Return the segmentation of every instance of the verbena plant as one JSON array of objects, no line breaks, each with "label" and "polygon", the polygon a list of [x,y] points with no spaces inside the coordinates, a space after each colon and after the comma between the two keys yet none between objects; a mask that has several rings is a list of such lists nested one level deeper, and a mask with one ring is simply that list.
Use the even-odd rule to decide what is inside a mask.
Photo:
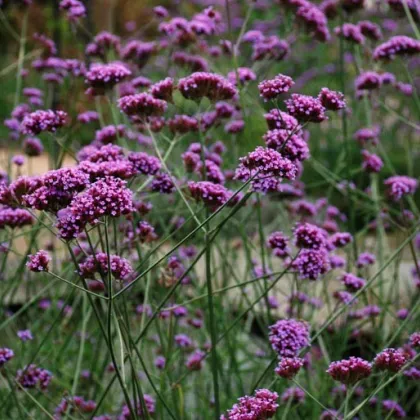
[{"label": "verbena plant", "polygon": [[[49,35],[28,33],[33,7],[28,0],[0,10],[2,29],[17,54],[0,73],[5,83],[14,83],[15,93],[4,101],[10,113],[3,126],[8,138],[0,187],[1,288],[0,418],[23,419],[200,419],[261,420],[269,418],[367,419],[420,416],[418,379],[419,317],[419,212],[416,200],[420,101],[417,90],[420,5],[417,0],[391,0],[373,3],[361,0],[221,2],[217,7],[178,5],[155,7],[145,28],[129,21],[122,37],[106,31],[92,35],[85,6],[78,0],[62,0],[59,4],[68,38],[81,50],[70,57]],[[49,171],[40,174],[38,162],[48,159]],[[22,17],[16,26],[11,18],[17,10]]]}]

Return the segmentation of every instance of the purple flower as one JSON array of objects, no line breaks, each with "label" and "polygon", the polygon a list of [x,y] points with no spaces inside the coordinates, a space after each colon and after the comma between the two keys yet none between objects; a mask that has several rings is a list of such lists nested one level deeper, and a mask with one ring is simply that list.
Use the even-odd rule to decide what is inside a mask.
[{"label": "purple flower", "polygon": [[357,299],[349,292],[342,290],[338,290],[333,293],[333,297],[339,301],[340,302],[346,305],[353,304],[357,303]]},{"label": "purple flower", "polygon": [[73,200],[70,206],[62,210],[58,214],[58,221],[57,225],[60,235],[63,239],[70,240],[78,236],[88,223],[93,224],[98,223],[99,219],[104,216],[117,217],[131,213],[133,211],[132,192],[126,188],[126,183],[119,179],[111,177],[107,177],[97,181],[89,186],[84,192],[77,195]]},{"label": "purple flower", "polygon": [[146,175],[154,175],[160,170],[161,166],[160,160],[157,157],[149,155],[144,152],[131,152],[128,156],[128,160],[132,163],[135,169],[140,173]]},{"label": "purple flower", "polygon": [[60,9],[64,10],[66,11],[66,15],[69,20],[73,22],[77,21],[78,19],[86,16],[86,9],[82,2],[77,0],[61,0],[59,5]]},{"label": "purple flower", "polygon": [[288,113],[294,117],[298,120],[304,122],[309,122],[320,123],[328,118],[325,114],[326,109],[324,107],[318,99],[310,96],[298,94],[292,94],[291,98],[285,101]]},{"label": "purple flower", "polygon": [[193,344],[193,340],[192,342],[191,338],[184,334],[179,334],[175,335],[174,339],[177,345],[182,348],[188,348],[192,346]]},{"label": "purple flower", "polygon": [[31,331],[28,329],[24,330],[21,330],[17,332],[18,337],[24,342],[28,341],[33,340],[33,337]]},{"label": "purple flower", "polygon": [[48,267],[49,263],[51,260],[51,258],[47,252],[43,250],[39,250],[36,254],[28,256],[28,261],[26,264],[30,271],[37,272],[48,271]]},{"label": "purple flower", "polygon": [[395,87],[399,91],[403,94],[407,96],[412,96],[414,89],[413,85],[406,83],[398,82]]},{"label": "purple flower", "polygon": [[33,218],[31,214],[27,210],[0,205],[0,230],[5,228],[6,226],[12,228],[22,227],[26,225],[31,225],[33,222]]},{"label": "purple flower", "polygon": [[166,360],[165,357],[161,356],[157,356],[154,362],[154,365],[160,370],[164,369],[166,364]]},{"label": "purple flower", "polygon": [[376,41],[382,38],[382,32],[380,26],[370,21],[364,20],[366,21],[359,21],[357,24],[361,32],[365,37],[370,39],[374,41]]},{"label": "purple flower", "polygon": [[90,87],[89,93],[93,95],[103,95],[105,91],[111,89],[116,85],[131,75],[131,71],[124,65],[118,62],[114,62],[106,64],[101,64],[95,63],[91,65],[90,70],[86,74],[85,81]]},{"label": "purple flower", "polygon": [[374,365],[377,369],[389,371],[395,373],[401,370],[407,360],[405,356],[402,351],[391,348],[385,349],[376,356],[374,360]]},{"label": "purple flower", "polygon": [[168,11],[165,7],[161,6],[157,6],[153,8],[154,13],[156,17],[162,19],[160,18],[165,18],[169,16],[169,12]]},{"label": "purple flower", "polygon": [[291,77],[282,74],[278,74],[275,78],[267,80],[262,81],[258,86],[259,91],[262,98],[266,101],[271,100],[276,98],[283,93],[287,93],[294,84],[294,82]]},{"label": "purple flower", "polygon": [[142,118],[153,116],[160,116],[166,111],[167,105],[165,101],[158,99],[147,93],[139,93],[141,94],[128,95],[123,97],[118,100],[118,107],[126,114],[130,116],[136,116]]},{"label": "purple flower", "polygon": [[296,14],[297,21],[302,23],[305,27],[307,31],[313,34],[316,39],[322,42],[329,41],[330,37],[327,18],[322,9],[308,1],[302,1],[295,4],[299,5]]},{"label": "purple flower", "polygon": [[45,390],[48,386],[52,378],[52,374],[48,371],[42,368],[38,367],[34,364],[32,364],[22,369],[18,370],[16,377],[17,382],[19,382],[22,387],[27,388],[34,388],[38,386],[41,390]]},{"label": "purple flower", "polygon": [[318,95],[318,99],[324,107],[328,110],[333,111],[337,111],[346,108],[346,102],[342,93],[337,91],[333,91],[325,87],[323,87]]},{"label": "purple flower", "polygon": [[420,41],[403,35],[399,35],[391,38],[387,41],[380,45],[374,50],[373,55],[374,60],[393,60],[396,56],[400,55],[405,56],[418,54],[420,51]]},{"label": "purple flower", "polygon": [[213,101],[218,100],[225,100],[232,99],[238,93],[235,87],[227,80],[218,74],[205,72],[197,72],[179,80],[178,89],[185,98],[195,100],[199,100],[206,97]]},{"label": "purple flower", "polygon": [[151,190],[155,192],[159,192],[165,194],[171,194],[175,189],[175,185],[173,180],[171,176],[168,174],[162,172],[155,175],[151,184]]},{"label": "purple flower", "polygon": [[282,358],[275,371],[276,374],[283,378],[290,379],[294,377],[299,371],[304,364],[304,360],[297,357],[289,358],[285,357],[287,358]]},{"label": "purple flower", "polygon": [[416,332],[412,334],[411,335],[409,341],[410,345],[415,348],[420,348],[420,332]]},{"label": "purple flower", "polygon": [[338,361],[332,362],[329,366],[327,373],[335,380],[347,385],[350,385],[355,383],[370,376],[372,369],[372,364],[361,358],[357,357],[349,357],[351,358]]},{"label": "purple flower", "polygon": [[410,379],[417,380],[419,380],[420,378],[420,369],[419,369],[415,367],[410,367],[412,368],[405,369],[403,375]]},{"label": "purple flower", "polygon": [[14,357],[14,351],[8,348],[4,347],[2,348],[0,348],[0,367],[1,367]]},{"label": "purple flower", "polygon": [[256,75],[250,68],[246,67],[238,67],[236,71],[232,71],[228,73],[227,77],[230,82],[235,85],[237,85],[237,79],[239,79],[239,82],[243,85],[248,82],[256,80]]},{"label": "purple flower", "polygon": [[38,138],[34,137],[27,137],[24,141],[23,145],[23,149],[26,155],[31,157],[40,156],[44,150],[43,146],[41,142]]},{"label": "purple flower", "polygon": [[406,417],[406,413],[403,409],[396,401],[390,400],[383,400],[382,403],[382,408],[385,413],[386,417],[389,417],[393,416],[397,418],[404,418]]},{"label": "purple flower", "polygon": [[367,71],[363,73],[362,73],[356,78],[355,82],[355,86],[357,90],[370,90],[377,89],[381,86],[382,80],[382,79],[381,75],[373,71]]},{"label": "purple flower", "polygon": [[128,260],[117,255],[108,255],[105,253],[100,252],[86,258],[85,261],[79,264],[79,272],[82,277],[92,279],[95,273],[107,274],[110,268],[111,273],[117,280],[125,280],[129,275],[133,273],[133,268]]},{"label": "purple flower", "polygon": [[258,146],[253,152],[249,152],[247,156],[240,158],[240,164],[237,170],[237,178],[238,174],[242,178],[242,171],[248,171],[248,176],[252,176],[253,172],[257,172],[261,175],[266,176],[271,176],[289,179],[292,180],[296,177],[297,171],[297,167],[288,159],[283,157],[281,154],[274,150]]},{"label": "purple flower", "polygon": [[226,133],[235,134],[243,131],[243,130],[245,126],[245,122],[242,120],[234,120],[227,123],[224,128]]},{"label": "purple flower", "polygon": [[212,210],[216,209],[222,205],[227,202],[231,195],[231,192],[222,185],[207,181],[196,182],[190,181],[188,185],[189,190],[193,198],[198,201],[201,201]]},{"label": "purple flower", "polygon": [[194,132],[198,131],[199,125],[198,121],[196,118],[186,115],[175,115],[173,118],[169,119],[167,123],[170,130],[174,133],[179,133],[183,134],[189,132]]},{"label": "purple flower", "polygon": [[387,188],[387,193],[390,198],[394,201],[400,201],[403,196],[409,195],[413,195],[417,189],[418,183],[416,179],[406,176],[401,176],[397,175],[389,178],[384,181],[384,184]]},{"label": "purple flower", "polygon": [[371,143],[373,145],[377,145],[379,142],[379,137],[380,131],[379,127],[376,127],[372,128],[364,128],[360,129],[354,134],[354,138],[359,142],[361,146],[365,146],[367,143]]},{"label": "purple flower", "polygon": [[[147,418],[144,412],[144,408],[147,410],[148,416],[155,413],[155,399],[148,394],[143,394],[143,398],[145,407],[143,408],[143,404],[138,401],[135,406],[136,413],[139,418]],[[118,418],[118,420],[131,420],[132,416],[129,407],[126,405],[124,405],[121,415]],[[130,405],[134,406],[133,401]]]},{"label": "purple flower", "polygon": [[320,276],[324,274],[330,270],[330,263],[329,259],[328,254],[324,249],[316,250],[305,250],[307,249],[301,251],[293,263],[293,267],[297,270],[301,279],[317,280]]},{"label": "purple flower", "polygon": [[22,122],[21,128],[23,133],[31,135],[36,135],[44,131],[55,132],[59,128],[63,127],[67,122],[67,114],[63,111],[43,110],[39,110],[25,116]]},{"label": "purple flower", "polygon": [[341,276],[341,281],[347,289],[351,292],[356,292],[362,288],[366,285],[366,281],[363,279],[356,276],[351,273],[344,273],[342,277]]},{"label": "purple flower", "polygon": [[[343,419],[342,415],[340,415],[338,411],[333,409],[327,409],[329,410],[324,410],[321,414],[319,420],[341,420]],[[330,0],[325,0],[328,1],[332,1]],[[334,1],[336,0],[331,0]]]},{"label": "purple flower", "polygon": [[323,230],[316,226],[312,224],[308,223],[304,223],[296,226],[294,230],[295,245],[299,248],[304,248],[318,250],[324,248],[326,241],[326,234]]},{"label": "purple flower", "polygon": [[272,347],[279,357],[296,357],[299,351],[310,344],[309,327],[307,323],[293,319],[278,320],[275,324],[269,327],[269,339]]},{"label": "purple flower", "polygon": [[173,102],[172,97],[173,92],[175,87],[174,84],[174,80],[168,77],[150,86],[149,91],[149,92],[154,98],[164,100],[168,102]]},{"label": "purple flower", "polygon": [[270,418],[274,416],[279,406],[277,403],[278,395],[276,392],[272,392],[267,389],[260,389],[255,391],[254,396],[246,396],[238,398],[238,403],[234,404],[232,408],[228,410],[225,414],[221,416],[221,420],[261,420]]},{"label": "purple flower", "polygon": [[347,232],[337,232],[330,236],[329,240],[328,238],[329,245],[335,248],[340,248],[345,246],[352,242],[353,238],[351,234]]},{"label": "purple flower", "polygon": [[305,392],[301,389],[298,387],[291,387],[287,389],[282,393],[281,397],[281,401],[285,404],[300,404],[304,402],[305,398]]},{"label": "purple flower", "polygon": [[383,162],[381,158],[377,155],[369,152],[366,150],[362,150],[362,154],[363,160],[362,167],[366,172],[371,173],[379,173],[383,166]]},{"label": "purple flower", "polygon": [[205,356],[206,358],[206,353],[200,350],[196,350],[187,358],[186,365],[187,369],[193,371],[201,370],[204,360]]},{"label": "purple flower", "polygon": [[131,82],[132,86],[136,88],[147,87],[151,86],[152,82],[147,78],[143,76],[139,76],[131,80]]},{"label": "purple flower", "polygon": [[267,244],[273,251],[274,255],[278,257],[283,258],[287,257],[289,254],[290,250],[288,246],[289,238],[279,231],[275,231],[277,232],[274,232],[268,237]]},{"label": "purple flower", "polygon": [[360,26],[349,23],[345,23],[340,27],[336,27],[334,30],[335,34],[340,37],[351,42],[358,44],[364,44],[365,42],[365,38],[361,31]]},{"label": "purple flower", "polygon": [[[121,57],[125,60],[130,60],[134,62],[140,69],[146,65],[150,58],[157,50],[157,46],[155,42],[144,42],[136,40],[130,40],[124,47],[121,52]],[[149,79],[142,77],[142,79],[137,78],[144,81]],[[134,86],[138,87],[137,82]],[[143,82],[142,87],[146,86]]]},{"label": "purple flower", "polygon": [[297,119],[288,114],[277,109],[273,109],[264,115],[264,116],[270,130],[278,129],[282,129],[286,130],[300,134],[300,127]]},{"label": "purple flower", "polygon": [[78,114],[77,119],[80,123],[85,124],[99,120],[99,114],[95,111],[88,111]]},{"label": "purple flower", "polygon": [[310,155],[309,148],[307,143],[300,134],[291,134],[288,130],[282,129],[274,129],[266,132],[263,137],[268,147],[277,151],[283,155],[287,158],[293,161],[302,161],[308,159]]},{"label": "purple flower", "polygon": [[71,168],[63,168],[49,171],[39,178],[35,180],[38,184],[37,187],[23,196],[23,201],[28,207],[55,212],[69,205],[74,196],[85,188],[89,182],[89,178],[87,174],[83,172],[76,166]]},{"label": "purple flower", "polygon": [[[172,59],[175,64],[179,66],[184,67],[194,72],[209,72],[209,66],[207,60],[201,56],[197,55],[189,54],[183,51],[177,51],[172,55]],[[233,82],[229,79],[231,83]]]}]

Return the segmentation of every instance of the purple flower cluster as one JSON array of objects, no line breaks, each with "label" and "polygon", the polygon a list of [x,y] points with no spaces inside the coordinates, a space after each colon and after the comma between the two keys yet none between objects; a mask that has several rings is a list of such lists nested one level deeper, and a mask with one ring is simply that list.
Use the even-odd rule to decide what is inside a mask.
[{"label": "purple flower cluster", "polygon": [[321,229],[319,227],[309,223],[304,223],[296,226],[294,230],[295,245],[299,248],[304,248],[316,250],[323,249],[326,244],[326,233]]},{"label": "purple flower cluster", "polygon": [[226,100],[233,99],[238,93],[236,88],[227,80],[220,75],[214,73],[202,72],[197,72],[179,80],[178,89],[185,98],[195,100],[200,100],[204,97],[206,97],[213,101],[220,100]]},{"label": "purple flower cluster", "polygon": [[71,202],[70,206],[58,212],[58,220],[57,225],[60,235],[63,239],[70,240],[78,236],[88,223],[96,224],[102,216],[118,217],[133,212],[132,192],[126,186],[125,182],[119,179],[107,177],[97,181],[89,186],[85,191],[77,195]]},{"label": "purple flower cluster", "polygon": [[298,355],[299,351],[310,344],[309,325],[305,322],[292,319],[278,320],[274,325],[269,327],[269,339],[272,347],[279,357],[285,357],[292,358]]},{"label": "purple flower cluster", "polygon": [[344,273],[341,278],[341,281],[346,288],[351,292],[356,292],[365,286],[366,282],[365,280],[350,273]]},{"label": "purple flower cluster", "polygon": [[362,33],[361,28],[357,25],[349,23],[344,23],[343,25],[334,29],[335,34],[340,37],[348,41],[352,42],[356,44],[364,44],[365,42],[365,38],[363,34]]},{"label": "purple flower cluster", "polygon": [[52,378],[52,374],[48,371],[35,365],[36,364],[32,364],[22,369],[17,371],[16,380],[23,388],[33,388],[38,387],[42,390],[46,390]]},{"label": "purple flower cluster", "polygon": [[290,99],[285,101],[288,113],[294,117],[299,121],[306,123],[308,122],[319,123],[327,119],[328,118],[325,114],[326,109],[322,104],[319,99],[310,96],[298,94],[292,94]]},{"label": "purple flower cluster", "polygon": [[82,2],[78,0],[61,0],[59,5],[60,9],[66,11],[66,15],[69,20],[73,22],[76,21],[81,18],[86,16],[86,9]]},{"label": "purple flower cluster", "polygon": [[149,91],[150,94],[155,98],[167,101],[169,102],[173,102],[172,97],[175,86],[174,85],[174,81],[173,79],[168,77],[150,86]]},{"label": "purple flower cluster", "polygon": [[287,158],[293,161],[302,161],[308,159],[310,155],[309,148],[307,143],[300,134],[293,134],[284,129],[274,129],[266,132],[263,137],[268,147],[277,151]]},{"label": "purple flower cluster", "polygon": [[36,254],[28,256],[28,260],[27,264],[26,264],[30,271],[37,272],[49,271],[48,270],[49,263],[51,260],[51,258],[48,253],[44,250],[39,250]]},{"label": "purple flower cluster", "polygon": [[144,152],[129,152],[128,159],[132,164],[136,171],[142,174],[147,175],[155,175],[161,168],[161,163],[159,159]]},{"label": "purple flower cluster", "polygon": [[62,127],[66,124],[68,119],[67,114],[63,111],[43,110],[39,110],[25,116],[22,122],[21,128],[23,133],[31,135],[36,135],[44,131],[53,132]]},{"label": "purple flower cluster", "polygon": [[124,64],[117,62],[105,64],[92,64],[85,77],[85,81],[90,87],[87,93],[94,95],[103,95],[105,91],[110,89],[131,75],[131,72]]},{"label": "purple flower cluster", "polygon": [[14,351],[8,348],[4,347],[2,348],[0,348],[0,368],[4,365],[10,360],[14,357]]},{"label": "purple flower cluster", "polygon": [[125,280],[133,272],[133,268],[128,260],[117,255],[109,255],[109,262],[108,259],[108,254],[100,252],[86,258],[86,260],[79,264],[79,271],[81,276],[91,279],[94,278],[95,273],[99,273],[105,276],[109,270],[116,280]]},{"label": "purple flower cluster", "polygon": [[291,77],[282,74],[278,74],[275,78],[262,81],[258,86],[259,91],[262,98],[266,101],[271,100],[276,98],[283,93],[287,93],[294,84],[294,83]]},{"label": "purple flower cluster", "polygon": [[277,402],[278,398],[278,394],[267,389],[260,389],[255,391],[254,396],[246,396],[238,399],[238,403],[234,404],[232,408],[227,411],[227,413],[221,416],[221,420],[259,420],[271,418],[274,416],[279,406]]},{"label": "purple flower cluster", "polygon": [[392,60],[399,56],[407,56],[414,55],[420,53],[420,41],[403,35],[399,35],[391,38],[387,41],[380,45],[374,50],[373,55],[374,60]]},{"label": "purple flower cluster", "polygon": [[325,87],[323,87],[318,95],[318,99],[322,105],[328,110],[333,111],[337,111],[346,108],[346,102],[344,96],[341,92],[331,90]]},{"label": "purple flower cluster", "polygon": [[374,365],[377,369],[389,371],[395,373],[401,370],[407,360],[402,351],[391,348],[387,348],[389,349],[385,349],[375,357],[374,361]]},{"label": "purple flower cluster", "polygon": [[128,95],[123,97],[118,100],[118,107],[126,114],[130,116],[135,116],[143,119],[152,116],[160,116],[166,111],[167,105],[165,101],[158,99],[151,95],[147,93],[139,93],[141,94]]},{"label": "purple flower cluster", "polygon": [[288,246],[289,238],[279,231],[275,231],[277,232],[273,232],[268,238],[267,241],[267,245],[273,250],[273,254],[278,257],[280,258],[284,258],[288,256],[290,252],[290,250]]},{"label": "purple flower cluster", "polygon": [[338,361],[332,362],[329,366],[327,373],[335,380],[347,385],[350,385],[355,383],[370,376],[372,371],[372,364],[363,359],[359,357],[349,357],[351,358]]},{"label": "purple flower cluster", "polygon": [[416,179],[406,176],[400,176],[396,175],[398,176],[393,176],[385,180],[384,183],[387,188],[387,192],[389,197],[394,201],[400,201],[404,196],[409,195],[413,195],[417,189],[418,185],[418,181]]},{"label": "purple flower cluster", "polygon": [[33,217],[28,211],[24,209],[16,208],[0,205],[0,230],[6,227],[13,229],[22,227],[27,225],[31,225],[33,222]]},{"label": "purple flower cluster", "polygon": [[212,210],[216,209],[227,202],[231,195],[230,191],[229,191],[222,185],[207,181],[195,182],[191,181],[187,184],[192,197],[196,199],[197,201],[201,201]]},{"label": "purple flower cluster", "polygon": [[290,379],[294,377],[304,365],[304,360],[300,358],[296,357],[289,358],[287,357],[283,357],[274,372],[281,377],[286,379]]},{"label": "purple flower cluster", "polygon": [[301,279],[317,280],[320,276],[324,274],[330,270],[330,261],[329,256],[326,250],[324,249],[315,250],[311,249],[304,249],[299,253],[297,257],[293,262],[292,267],[297,270],[298,274]]}]

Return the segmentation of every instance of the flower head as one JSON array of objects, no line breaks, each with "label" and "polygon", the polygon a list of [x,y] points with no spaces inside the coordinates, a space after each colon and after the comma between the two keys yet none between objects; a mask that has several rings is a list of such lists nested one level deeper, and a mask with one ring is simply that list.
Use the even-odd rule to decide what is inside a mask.
[{"label": "flower head", "polygon": [[320,123],[328,118],[325,114],[326,109],[322,104],[319,99],[310,96],[298,94],[292,94],[291,99],[285,101],[287,109],[290,115],[294,117],[298,120],[304,122],[309,122]]},{"label": "flower head", "polygon": [[35,135],[45,131],[51,132],[55,132],[59,128],[63,127],[67,122],[67,114],[63,111],[43,110],[39,110],[25,116],[22,122],[22,132],[26,134]]},{"label": "flower head", "polygon": [[307,323],[293,319],[278,320],[274,325],[270,326],[269,339],[272,347],[280,357],[296,357],[299,351],[303,348],[309,345],[310,341],[309,332],[309,327]]},{"label": "flower head", "polygon": [[349,357],[351,358],[338,361],[332,362],[329,366],[327,373],[335,380],[347,385],[350,385],[355,383],[370,376],[372,369],[372,364],[361,358],[357,357]]},{"label": "flower head", "polygon": [[227,80],[220,75],[214,73],[202,72],[197,72],[179,80],[178,87],[179,90],[184,97],[188,99],[199,100],[205,97],[209,98],[211,100],[227,100],[232,98],[237,95],[237,89]]},{"label": "flower head", "polygon": [[276,98],[280,95],[289,91],[294,84],[294,83],[291,77],[282,74],[278,74],[275,78],[267,80],[262,81],[258,86],[259,91],[262,98],[266,101],[271,100]]},{"label": "flower head", "polygon": [[48,267],[49,263],[51,260],[51,258],[47,252],[43,250],[39,250],[36,254],[28,256],[28,260],[27,264],[26,264],[30,271],[37,272],[48,271]]}]

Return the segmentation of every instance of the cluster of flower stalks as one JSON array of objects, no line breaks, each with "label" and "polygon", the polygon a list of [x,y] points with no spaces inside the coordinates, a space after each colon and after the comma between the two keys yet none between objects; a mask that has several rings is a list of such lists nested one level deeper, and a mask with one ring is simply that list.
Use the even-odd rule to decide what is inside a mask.
[{"label": "cluster of flower stalks", "polygon": [[62,0],[49,5],[30,0],[0,3],[0,32],[5,45],[0,74],[4,121],[1,128],[0,197],[0,419],[83,419],[106,420],[164,419],[188,420],[363,419],[420,418],[420,233],[418,185],[420,154],[420,2],[416,0],[286,0],[165,2],[169,7],[143,5],[141,26],[131,10],[132,20],[122,23],[118,1],[108,23],[119,30],[96,32],[91,7],[102,6],[100,1]]}]

